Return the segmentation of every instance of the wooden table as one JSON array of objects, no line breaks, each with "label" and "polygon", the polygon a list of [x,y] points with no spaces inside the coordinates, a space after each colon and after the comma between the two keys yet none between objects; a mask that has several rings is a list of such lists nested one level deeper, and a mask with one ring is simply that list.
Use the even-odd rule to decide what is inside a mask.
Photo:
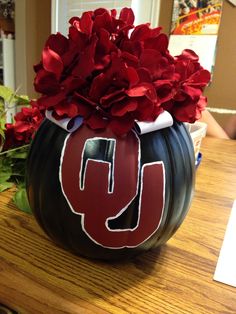
[{"label": "wooden table", "polygon": [[236,313],[236,289],[218,282],[213,281],[213,276],[233,202],[236,197],[236,141],[207,138],[203,141],[202,147],[203,159],[197,173],[196,190],[195,197],[188,215],[181,227],[170,241],[159,250],[151,251],[128,262],[122,263],[110,263],[96,262],[77,257],[55,246],[40,229],[32,216],[23,213],[16,209],[10,200],[11,193],[7,192],[0,195],[0,302],[22,313],[36,314],[81,313],[116,313],[120,314],[131,313],[180,314],[184,313],[188,314],[195,313],[199,314]]}]

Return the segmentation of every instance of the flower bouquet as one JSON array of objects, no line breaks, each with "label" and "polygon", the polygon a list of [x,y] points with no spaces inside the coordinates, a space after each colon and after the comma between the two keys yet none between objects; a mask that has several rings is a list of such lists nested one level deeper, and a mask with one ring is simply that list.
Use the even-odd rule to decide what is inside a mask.
[{"label": "flower bouquet", "polygon": [[36,91],[43,94],[36,102],[37,109],[53,110],[53,116],[58,120],[66,117],[71,118],[79,116],[83,117],[83,123],[95,130],[109,128],[119,135],[123,135],[133,128],[135,120],[144,121],[154,121],[166,109],[173,117],[179,121],[192,123],[201,117],[201,111],[206,107],[206,98],[202,94],[203,89],[208,83],[210,79],[210,73],[201,67],[198,56],[191,50],[184,50],[181,55],[175,57],[171,56],[168,50],[168,37],[161,32],[161,27],[151,29],[148,23],[134,27],[134,15],[131,9],[125,8],[121,11],[119,18],[116,18],[116,10],[97,9],[93,12],[85,12],[81,18],[77,17],[71,18],[68,39],[59,33],[51,35],[46,42],[42,54],[42,61],[34,67],[36,72],[35,85]]},{"label": "flower bouquet", "polygon": [[[177,229],[186,215],[193,194],[195,166],[193,146],[190,136],[183,123],[188,122],[192,123],[199,118],[206,105],[206,99],[203,95],[203,90],[210,80],[210,73],[202,68],[196,54],[190,50],[184,50],[181,55],[173,57],[168,50],[168,37],[162,33],[160,27],[150,28],[149,23],[135,26],[133,10],[126,8],[122,9],[118,17],[115,9],[110,11],[101,8],[70,19],[69,35],[66,37],[59,33],[50,35],[45,44],[40,63],[34,67],[36,74],[34,83],[36,91],[42,96],[31,102],[31,112],[33,116],[29,119],[33,124],[31,136],[39,125],[45,113],[46,118],[37,131],[30,148],[26,168],[26,187],[30,205],[38,222],[48,235],[58,243],[77,254],[95,258],[114,259],[127,257],[160,245],[168,240]],[[15,132],[15,127],[7,126],[8,132]],[[18,117],[25,114],[21,112]]]},{"label": "flower bouquet", "polygon": [[[30,143],[34,134],[42,121],[44,114],[39,112],[38,108],[31,107],[30,102],[27,96],[19,96],[9,88],[4,86],[0,86],[0,193],[15,186],[13,200],[17,206],[17,207],[26,212],[30,212],[30,208],[28,202],[25,187],[25,163]],[[16,110],[21,110],[13,117],[9,114]]]}]

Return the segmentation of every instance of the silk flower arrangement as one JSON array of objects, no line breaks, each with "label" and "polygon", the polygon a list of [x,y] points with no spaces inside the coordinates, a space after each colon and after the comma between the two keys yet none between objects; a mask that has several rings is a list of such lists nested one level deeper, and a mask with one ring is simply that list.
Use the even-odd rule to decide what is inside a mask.
[{"label": "silk flower arrangement", "polygon": [[99,9],[92,12],[85,12],[81,18],[75,17],[71,19],[68,39],[59,33],[49,36],[42,53],[42,60],[36,67],[35,90],[43,95],[32,105],[41,110],[51,109],[56,120],[66,117],[73,118],[79,115],[83,117],[84,124],[95,130],[99,129],[110,128],[118,135],[122,135],[128,132],[134,125],[134,120],[147,121],[154,121],[163,110],[167,110],[179,121],[192,123],[199,118],[206,104],[206,99],[202,94],[203,89],[208,83],[210,79],[210,74],[200,66],[197,55],[193,51],[185,50],[180,56],[172,57],[168,50],[168,39],[166,35],[161,33],[161,27],[151,29],[148,23],[134,27],[134,15],[131,9],[124,8],[117,20],[115,9],[110,12],[104,9]]},{"label": "silk flower arrangement", "polygon": [[[168,39],[159,27],[151,29],[149,24],[134,26],[134,15],[131,9],[123,8],[118,18],[115,10],[98,9],[70,19],[70,25],[68,38],[59,33],[50,35],[45,44],[40,63],[35,66],[36,77],[34,83],[36,91],[41,93],[41,97],[31,102],[31,108],[23,109],[17,115],[15,124],[6,125],[6,143],[18,141],[16,127],[20,117],[24,119],[28,113],[26,126],[21,133],[25,135],[26,142],[30,142],[39,126],[28,157],[26,178],[29,201],[38,222],[51,238],[73,252],[90,257],[109,259],[127,257],[165,242],[175,231],[183,220],[191,200],[194,180],[194,157],[191,139],[182,122],[195,122],[200,116],[206,105],[206,99],[203,95],[203,90],[210,80],[210,73],[202,68],[196,54],[190,50],[184,50],[180,56],[172,57],[168,50]],[[175,120],[172,127],[142,135],[137,134],[134,128],[137,121],[151,123],[167,110]],[[78,116],[82,121],[82,126],[71,134],[56,125],[67,118],[72,128]],[[45,113],[54,123],[47,119],[41,123]],[[157,208],[149,202],[156,203]]]}]

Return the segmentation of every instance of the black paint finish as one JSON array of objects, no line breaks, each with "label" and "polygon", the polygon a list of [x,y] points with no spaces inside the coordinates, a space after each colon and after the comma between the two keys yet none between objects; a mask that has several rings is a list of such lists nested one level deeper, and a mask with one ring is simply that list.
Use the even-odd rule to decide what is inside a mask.
[{"label": "black paint finish", "polygon": [[[73,213],[69,207],[66,200],[62,194],[58,175],[59,171],[60,158],[64,140],[68,133],[46,119],[42,124],[37,133],[31,146],[27,162],[27,170],[26,179],[29,202],[35,216],[39,224],[48,235],[51,238],[59,245],[77,254],[92,258],[111,260],[121,259],[131,257],[151,248],[159,246],[167,241],[175,232],[182,222],[188,210],[193,194],[195,175],[194,153],[192,141],[186,129],[182,123],[174,122],[173,126],[162,130],[156,131],[140,136],[141,146],[141,164],[157,161],[163,161],[166,173],[165,192],[165,207],[162,221],[160,226],[156,233],[144,243],[137,248],[108,249],[97,245],[88,238],[81,228],[81,217]],[[138,195],[131,204],[126,212],[121,215],[117,220],[110,222],[109,228],[116,229],[116,224],[124,228],[133,227],[137,221],[137,217]],[[96,136],[99,136],[99,132],[96,132]]]}]

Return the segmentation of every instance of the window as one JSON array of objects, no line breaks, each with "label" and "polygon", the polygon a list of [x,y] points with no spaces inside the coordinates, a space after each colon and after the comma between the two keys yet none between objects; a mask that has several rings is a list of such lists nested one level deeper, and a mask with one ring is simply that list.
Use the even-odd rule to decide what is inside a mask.
[{"label": "window", "polygon": [[136,17],[135,24],[139,24],[149,22],[151,23],[153,27],[158,26],[160,0],[97,0],[52,0],[52,33],[58,32],[58,31],[67,36],[68,28],[68,21],[71,17],[76,16],[81,16],[84,11],[93,10],[97,8],[102,7],[109,9],[116,8],[119,14],[121,8],[126,7],[132,7]]}]

